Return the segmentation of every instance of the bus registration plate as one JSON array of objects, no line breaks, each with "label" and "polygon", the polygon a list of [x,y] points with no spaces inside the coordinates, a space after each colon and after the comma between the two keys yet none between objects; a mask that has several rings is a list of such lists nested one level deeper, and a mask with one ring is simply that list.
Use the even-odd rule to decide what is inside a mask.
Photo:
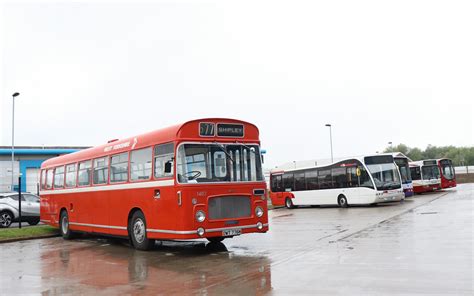
[{"label": "bus registration plate", "polygon": [[222,236],[234,236],[241,235],[241,229],[229,229],[227,230],[223,230],[222,232]]}]

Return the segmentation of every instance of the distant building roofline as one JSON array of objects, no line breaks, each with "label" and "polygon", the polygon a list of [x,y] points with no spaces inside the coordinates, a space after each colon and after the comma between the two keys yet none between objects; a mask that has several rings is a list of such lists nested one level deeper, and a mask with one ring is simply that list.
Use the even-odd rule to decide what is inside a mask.
[{"label": "distant building roofline", "polygon": [[[52,149],[86,149],[91,147],[93,146],[14,146],[15,150],[20,149],[45,149],[43,150]],[[11,146],[0,146],[0,149],[11,149]]]},{"label": "distant building roofline", "polygon": [[[70,147],[62,146],[22,146],[15,146],[14,151],[15,155],[58,155],[67,154],[79,151],[90,147],[82,146],[74,146]],[[12,151],[11,147],[4,146],[0,146],[0,155],[11,155]]]}]

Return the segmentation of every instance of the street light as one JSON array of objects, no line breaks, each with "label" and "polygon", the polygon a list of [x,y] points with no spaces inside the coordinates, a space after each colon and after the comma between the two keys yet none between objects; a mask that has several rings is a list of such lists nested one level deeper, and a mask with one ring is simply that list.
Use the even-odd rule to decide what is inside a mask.
[{"label": "street light", "polygon": [[12,142],[11,161],[12,176],[11,191],[13,191],[14,183],[14,123],[15,105],[15,97],[19,96],[20,95],[18,92],[14,92],[12,96],[13,103],[12,116]]},{"label": "street light", "polygon": [[331,155],[331,162],[334,162],[333,157],[333,153],[332,138],[332,126],[331,124],[327,124],[324,126],[329,127],[330,133],[330,139]]},{"label": "street light", "polygon": [[390,145],[390,149],[392,153],[394,152],[393,149],[393,144],[391,141],[387,143]]}]

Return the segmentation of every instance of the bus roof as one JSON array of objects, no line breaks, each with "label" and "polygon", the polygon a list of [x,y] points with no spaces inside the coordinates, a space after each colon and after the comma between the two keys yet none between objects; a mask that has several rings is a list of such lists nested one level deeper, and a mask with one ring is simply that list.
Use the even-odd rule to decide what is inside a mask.
[{"label": "bus roof", "polygon": [[172,142],[177,140],[182,141],[200,141],[204,142],[208,141],[231,142],[237,141],[235,137],[209,136],[204,137],[200,136],[199,128],[201,123],[226,124],[242,124],[244,127],[244,137],[237,138],[239,142],[250,142],[259,144],[259,132],[256,126],[248,122],[233,119],[217,118],[206,118],[188,121],[184,123],[176,125],[120,140],[116,139],[112,140],[105,144],[65,155],[49,159],[43,162],[42,168],[47,168],[70,163],[101,157],[107,155],[115,154],[128,151],[132,149],[136,149],[143,148],[158,144]]},{"label": "bus roof", "polygon": [[[320,168],[329,166],[333,164],[338,163],[342,161],[351,160],[355,159],[360,161],[360,162],[364,163],[364,158],[366,157],[383,156],[389,155],[387,156],[393,156],[392,153],[381,153],[379,154],[363,155],[351,157],[338,158],[334,158],[334,161],[331,161],[331,159],[327,159],[317,160],[311,161],[315,164],[313,165],[308,165],[294,168],[290,168],[286,169],[277,167],[277,168],[271,170],[269,174],[280,174],[286,172],[298,171],[310,169],[315,168]],[[289,165],[292,163],[288,163],[284,165]]]}]

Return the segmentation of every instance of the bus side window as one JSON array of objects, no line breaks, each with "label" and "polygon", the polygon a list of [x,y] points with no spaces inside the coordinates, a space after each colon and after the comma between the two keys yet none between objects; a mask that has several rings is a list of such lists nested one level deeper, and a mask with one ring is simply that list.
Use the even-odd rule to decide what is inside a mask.
[{"label": "bus side window", "polygon": [[171,164],[171,171],[165,171],[166,163],[172,163],[174,160],[174,143],[166,143],[168,144],[163,144],[155,146],[154,165],[154,174],[155,178],[160,178],[173,176],[173,167]]},{"label": "bus side window", "polygon": [[305,173],[306,180],[307,190],[315,190],[319,189],[318,178],[318,174],[316,169],[311,169]]},{"label": "bus side window", "polygon": [[52,189],[53,183],[54,169],[49,169],[48,171],[47,169],[46,178],[46,189]]},{"label": "bus side window", "polygon": [[365,187],[374,189],[373,183],[372,182],[367,171],[366,170],[363,166],[360,166],[359,168],[361,172],[361,174],[359,178],[360,182],[360,187]]},{"label": "bus side window", "polygon": [[330,169],[326,169],[322,170],[319,170],[318,173],[318,182],[320,186],[320,189],[332,189],[333,187],[331,171]]},{"label": "bus side window", "polygon": [[137,150],[131,152],[130,161],[130,178],[132,181],[143,180],[149,180],[151,176],[152,162],[152,148],[148,147],[143,149]]},{"label": "bus side window", "polygon": [[293,191],[294,189],[294,179],[293,174],[284,174],[283,177],[283,191]]},{"label": "bus side window", "polygon": [[62,167],[58,167],[55,169],[54,178],[54,188],[64,188],[64,166],[60,166]]},{"label": "bus side window", "polygon": [[46,187],[46,170],[42,169],[44,170],[41,170],[41,189],[45,189]]},{"label": "bus side window", "polygon": [[128,152],[118,154],[110,156],[110,183],[123,182],[127,181],[128,177]]},{"label": "bus side window", "polygon": [[82,162],[79,163],[78,174],[78,185],[81,186],[86,186],[90,185],[90,180],[92,161],[90,160]]},{"label": "bus side window", "polygon": [[294,191],[302,191],[306,190],[306,185],[305,176],[304,172],[294,173],[294,180],[295,184],[294,187]]}]

